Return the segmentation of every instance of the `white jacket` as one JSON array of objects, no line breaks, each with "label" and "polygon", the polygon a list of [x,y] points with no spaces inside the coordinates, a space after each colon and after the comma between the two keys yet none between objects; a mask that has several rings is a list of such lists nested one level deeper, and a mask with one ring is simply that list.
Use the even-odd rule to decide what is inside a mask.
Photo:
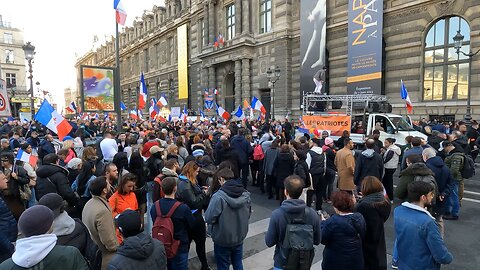
[{"label": "white jacket", "polygon": [[384,168],[387,169],[396,169],[398,166],[399,162],[399,158],[401,154],[401,149],[397,146],[393,144],[394,145],[389,146],[383,156],[384,161],[388,154],[388,153],[393,151],[393,156],[389,161],[384,164]]}]

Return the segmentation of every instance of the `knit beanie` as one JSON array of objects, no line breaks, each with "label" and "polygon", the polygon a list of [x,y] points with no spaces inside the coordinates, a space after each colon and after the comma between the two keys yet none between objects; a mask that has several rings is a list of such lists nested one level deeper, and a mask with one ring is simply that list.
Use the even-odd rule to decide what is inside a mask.
[{"label": "knit beanie", "polygon": [[18,224],[19,231],[26,237],[28,237],[45,234],[51,229],[54,219],[54,215],[52,211],[47,207],[43,205],[36,205],[29,208],[22,213],[19,219]]}]

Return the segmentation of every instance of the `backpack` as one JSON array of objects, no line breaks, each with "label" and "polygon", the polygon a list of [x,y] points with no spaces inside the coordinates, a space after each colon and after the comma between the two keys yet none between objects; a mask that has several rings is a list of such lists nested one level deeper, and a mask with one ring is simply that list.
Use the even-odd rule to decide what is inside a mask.
[{"label": "backpack", "polygon": [[165,193],[163,192],[162,185],[162,181],[164,177],[164,175],[162,174],[157,175],[154,179],[154,182],[158,184],[159,186],[160,191],[159,192],[159,199],[165,197]]},{"label": "backpack", "polygon": [[263,160],[265,157],[261,144],[257,144],[254,149],[253,154],[253,160],[258,160],[256,161]]},{"label": "backpack", "polygon": [[74,219],[77,223],[81,224],[85,232],[85,249],[82,253],[87,264],[89,270],[101,270],[102,266],[102,252],[92,239],[91,239],[89,231],[85,224],[79,219],[78,218],[74,218]]},{"label": "backpack", "polygon": [[462,178],[467,179],[468,179],[474,176],[475,174],[475,163],[470,155],[466,155],[462,154],[464,158],[463,167],[461,171],[460,170]]},{"label": "backpack", "polygon": [[152,237],[156,239],[161,241],[164,245],[166,253],[168,259],[171,259],[176,256],[180,244],[180,240],[174,239],[174,228],[173,223],[171,217],[175,211],[181,204],[180,202],[176,201],[169,211],[167,215],[162,215],[160,207],[160,201],[157,201],[155,204],[157,215],[153,225],[152,232]]},{"label": "backpack", "polygon": [[294,218],[292,218],[288,213],[284,212],[287,219],[287,224],[285,232],[285,236],[281,247],[287,249],[286,257],[287,259],[286,265],[282,268],[285,270],[309,270],[311,267],[315,253],[314,246],[314,239],[313,225],[309,224],[306,224],[306,212],[309,209],[306,207],[302,215]]}]

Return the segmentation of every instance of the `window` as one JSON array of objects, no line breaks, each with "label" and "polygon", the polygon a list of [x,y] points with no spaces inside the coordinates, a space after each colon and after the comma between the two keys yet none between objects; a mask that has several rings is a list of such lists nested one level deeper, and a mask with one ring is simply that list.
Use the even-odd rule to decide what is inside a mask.
[{"label": "window", "polygon": [[235,4],[234,6],[233,4],[226,7],[226,11],[227,33],[227,40],[231,40],[235,35]]},{"label": "window", "polygon": [[9,44],[13,44],[13,37],[12,33],[4,33],[4,43]]},{"label": "window", "polygon": [[459,30],[464,37],[463,45],[461,50],[465,52],[470,52],[470,29],[468,24],[462,17],[448,17],[440,20],[433,25],[427,33],[425,41],[424,56],[424,66],[423,99],[426,101],[436,101],[447,100],[466,99],[468,94],[469,63],[469,59],[461,53],[457,55],[454,45],[453,38]]},{"label": "window", "polygon": [[7,49],[6,51],[5,49],[5,63],[14,63],[14,51],[12,50]]},{"label": "window", "polygon": [[144,51],[144,65],[143,69],[144,67],[144,72],[149,72],[149,65],[150,61],[149,56],[149,51],[150,50],[146,49]]},{"label": "window", "polygon": [[16,86],[16,74],[14,73],[6,73],[6,82],[7,88],[17,87]]},{"label": "window", "polygon": [[272,1],[270,0],[261,0],[260,3],[260,33],[264,33],[269,32],[271,31],[272,11]]},{"label": "window", "polygon": [[206,23],[203,17],[199,22],[200,33],[201,37],[200,38],[202,47],[207,44],[208,44],[207,37],[208,39],[208,30],[206,26]]},{"label": "window", "polygon": [[168,64],[170,65],[174,63],[174,41],[173,37],[172,37],[168,39],[168,43],[170,54],[169,60]]}]

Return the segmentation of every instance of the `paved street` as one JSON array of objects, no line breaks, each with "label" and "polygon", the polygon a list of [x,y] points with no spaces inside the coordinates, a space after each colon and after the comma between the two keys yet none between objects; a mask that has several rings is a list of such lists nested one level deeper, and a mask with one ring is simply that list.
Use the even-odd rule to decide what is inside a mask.
[{"label": "paved street", "polygon": [[[480,218],[478,215],[478,210],[480,206],[480,173],[473,178],[465,181],[466,191],[460,214],[460,219],[456,221],[451,221],[445,220],[445,238],[448,249],[452,252],[454,259],[451,265],[442,267],[442,269],[469,270],[480,269],[480,258],[477,256],[478,252],[480,236]],[[277,201],[271,200],[267,200],[266,196],[261,195],[258,188],[250,188],[252,193],[253,211],[250,221],[249,233],[244,243],[244,269],[267,270],[273,268],[273,258],[274,248],[267,248],[265,244],[264,238],[268,225],[271,212],[278,207]],[[386,223],[386,233],[388,260],[390,263],[394,237],[393,220],[392,215]],[[193,243],[189,253],[190,265],[189,269],[200,270],[200,264],[196,256],[194,244]],[[213,245],[211,239],[207,238],[207,257],[212,268],[216,269],[213,251]],[[314,266],[310,269],[321,269],[321,263],[323,246],[321,245],[316,248],[316,255],[314,261]],[[398,181],[398,171],[395,177],[395,182]],[[333,211],[331,208],[326,210]],[[477,171],[480,170],[477,166]]]}]

